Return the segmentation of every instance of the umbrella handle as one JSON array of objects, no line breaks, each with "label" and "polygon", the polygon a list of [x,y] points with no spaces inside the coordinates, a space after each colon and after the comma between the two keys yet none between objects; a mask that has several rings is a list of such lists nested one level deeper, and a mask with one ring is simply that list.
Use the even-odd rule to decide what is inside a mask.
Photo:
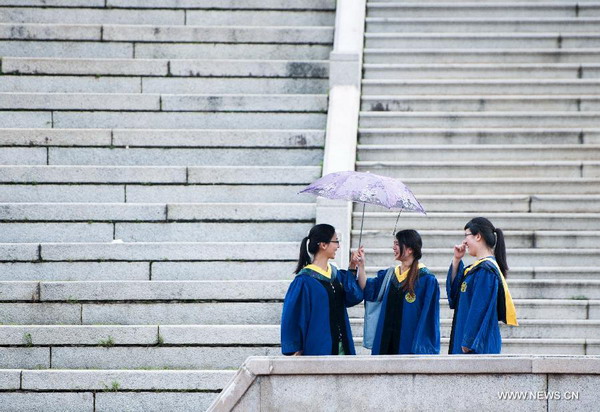
[{"label": "umbrella handle", "polygon": [[361,246],[363,227],[364,219],[365,207],[365,203],[363,203],[362,211],[361,224],[359,238],[358,250]]},{"label": "umbrella handle", "polygon": [[404,209],[401,209],[396,220],[393,233],[392,234],[394,237],[396,233],[397,224],[401,214],[403,210]]}]

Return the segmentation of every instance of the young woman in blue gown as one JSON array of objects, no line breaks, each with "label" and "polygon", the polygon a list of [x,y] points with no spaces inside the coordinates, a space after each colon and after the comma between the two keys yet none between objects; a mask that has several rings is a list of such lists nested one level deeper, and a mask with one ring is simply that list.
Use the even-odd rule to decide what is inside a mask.
[{"label": "young woman in blue gown", "polygon": [[[374,278],[364,279],[359,276],[359,285],[364,288],[364,301],[376,301],[381,289],[385,287],[378,321],[372,348],[372,355],[395,354],[438,354],[440,349],[439,301],[440,297],[439,284],[434,274],[424,265],[419,262],[422,256],[422,238],[416,230],[403,230],[396,233],[393,247],[394,257],[399,263],[397,267],[380,270]],[[387,285],[383,284],[389,269],[394,271]],[[359,266],[364,265],[363,251],[359,251]]]},{"label": "young woman in blue gown", "polygon": [[[341,270],[330,264],[329,260],[334,258],[340,242],[333,226],[326,224],[318,224],[311,229],[308,236],[303,239],[301,244],[298,264],[295,271],[296,275],[289,287],[284,301],[281,325],[281,336],[282,354],[287,355],[354,355],[355,351],[348,315],[346,308],[360,303],[363,299],[363,294],[352,271]],[[357,259],[354,253],[353,260]]]},{"label": "young woman in blue gown", "polygon": [[[468,222],[464,228],[466,234],[462,243],[454,246],[454,258],[448,272],[446,287],[450,308],[454,310],[449,350],[450,354],[472,353],[477,354],[497,354],[501,352],[502,343],[498,321],[517,326],[516,311],[505,280],[508,270],[504,237],[502,230],[494,227],[487,218],[477,217]],[[474,263],[465,267],[462,260],[466,252],[477,259]]]}]

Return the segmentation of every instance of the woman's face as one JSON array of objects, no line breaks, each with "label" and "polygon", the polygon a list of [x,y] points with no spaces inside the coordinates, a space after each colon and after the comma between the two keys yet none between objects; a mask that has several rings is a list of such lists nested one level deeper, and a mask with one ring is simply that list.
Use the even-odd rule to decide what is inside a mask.
[{"label": "woman's face", "polygon": [[472,256],[476,256],[482,240],[480,234],[475,235],[471,233],[470,229],[465,229],[465,235],[464,239],[462,243],[466,246],[468,254]]},{"label": "woman's face", "polygon": [[329,243],[321,243],[320,248],[321,246],[321,251],[326,255],[328,259],[334,259],[337,251],[339,249],[340,245],[340,241],[339,241],[337,233],[332,237],[332,238]]},{"label": "woman's face", "polygon": [[395,260],[401,261],[406,259],[411,256],[413,252],[411,248],[404,248],[404,252],[405,253],[401,254],[401,249],[399,244],[397,240],[395,239],[393,244],[393,248],[394,256]]}]

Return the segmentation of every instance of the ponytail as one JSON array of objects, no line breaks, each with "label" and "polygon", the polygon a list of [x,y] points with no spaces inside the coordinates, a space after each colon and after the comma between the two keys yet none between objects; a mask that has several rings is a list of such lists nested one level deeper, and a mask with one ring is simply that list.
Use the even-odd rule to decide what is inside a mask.
[{"label": "ponytail", "polygon": [[410,230],[403,230],[396,233],[396,237],[400,250],[400,255],[404,255],[405,248],[411,248],[413,251],[413,261],[409,269],[406,280],[403,286],[403,290],[408,292],[414,295],[415,284],[418,278],[419,268],[419,261],[422,256],[422,241],[421,237],[417,231],[409,229]]},{"label": "ponytail", "polygon": [[314,255],[319,251],[319,243],[329,243],[335,234],[335,229],[333,226],[326,224],[319,224],[314,226],[311,229],[308,235],[302,241],[300,247],[299,257],[296,269],[294,273],[297,274],[306,266],[311,263],[312,263]]},{"label": "ponytail", "polygon": [[473,235],[481,234],[482,238],[488,247],[493,250],[495,259],[505,278],[507,278],[507,276],[509,269],[507,262],[505,241],[503,232],[500,228],[495,228],[489,220],[483,217],[477,217],[468,222],[463,229],[469,229]]}]

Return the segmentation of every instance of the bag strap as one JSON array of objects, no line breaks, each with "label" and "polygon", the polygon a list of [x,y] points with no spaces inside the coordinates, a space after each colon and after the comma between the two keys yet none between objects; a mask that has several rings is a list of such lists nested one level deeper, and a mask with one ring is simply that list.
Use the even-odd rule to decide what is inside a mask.
[{"label": "bag strap", "polygon": [[390,281],[395,269],[396,268],[392,267],[387,270],[387,271],[378,295],[377,302],[382,301],[383,297],[383,296],[389,285]]}]

